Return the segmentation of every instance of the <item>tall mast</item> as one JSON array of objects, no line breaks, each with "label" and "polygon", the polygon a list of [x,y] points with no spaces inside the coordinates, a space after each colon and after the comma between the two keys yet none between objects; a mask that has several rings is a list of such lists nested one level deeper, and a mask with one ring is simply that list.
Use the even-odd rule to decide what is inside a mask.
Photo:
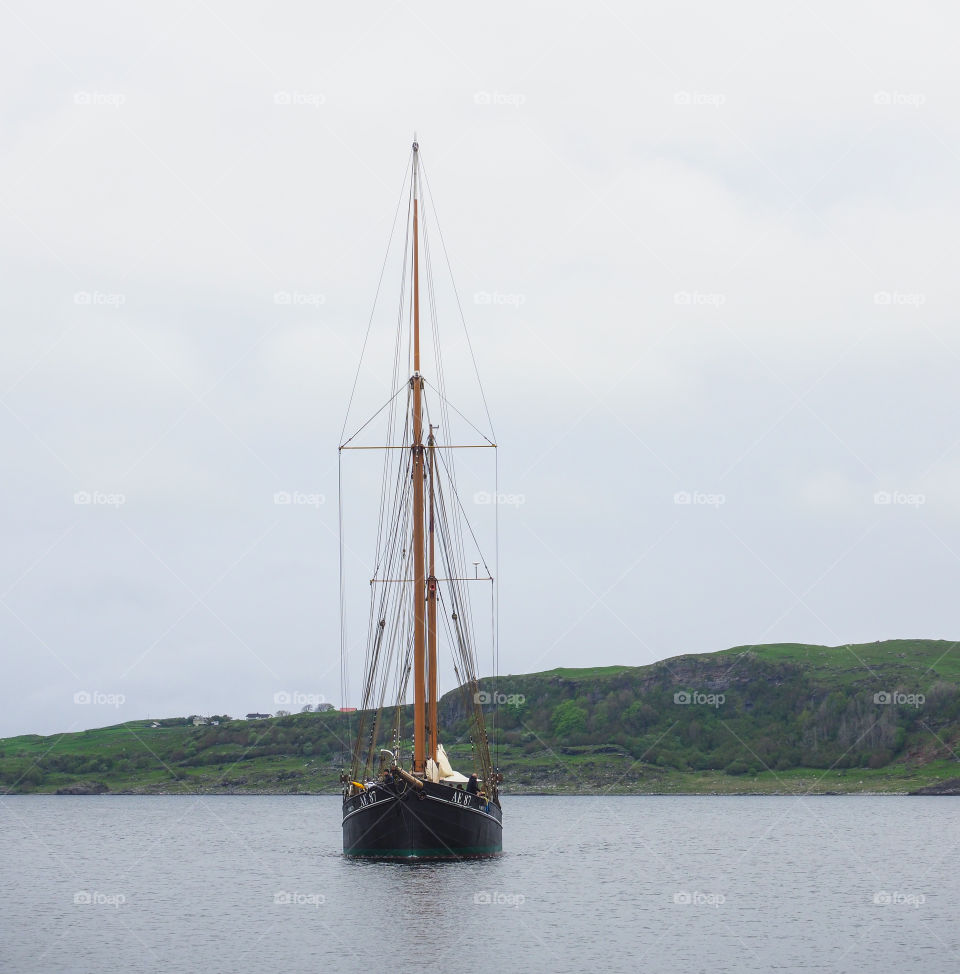
[{"label": "tall mast", "polygon": [[423,383],[420,374],[419,274],[418,189],[418,143],[414,140],[413,147],[413,331],[413,357],[414,373],[410,381],[413,391],[413,433],[412,456],[413,499],[414,611],[414,773],[425,771],[425,603],[426,589],[424,535],[424,453],[422,438],[422,393]]},{"label": "tall mast", "polygon": [[429,755],[433,760],[437,761],[437,714],[438,692],[437,653],[437,582],[435,574],[435,495],[434,486],[435,464],[435,441],[431,424],[427,441],[428,453],[429,513],[428,535],[429,534],[427,607],[428,613],[428,717]]}]

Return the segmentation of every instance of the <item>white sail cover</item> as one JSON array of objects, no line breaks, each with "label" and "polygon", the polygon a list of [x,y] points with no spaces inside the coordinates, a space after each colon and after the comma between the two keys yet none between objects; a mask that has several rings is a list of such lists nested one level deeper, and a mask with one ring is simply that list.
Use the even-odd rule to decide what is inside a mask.
[{"label": "white sail cover", "polygon": [[431,759],[427,759],[426,764],[426,777],[432,782],[439,783],[441,776],[439,766]]},{"label": "white sail cover", "polygon": [[459,783],[466,783],[469,779],[465,776],[453,770],[448,757],[442,745],[438,744],[437,748],[439,771],[440,778],[446,783],[456,784]]},{"label": "white sail cover", "polygon": [[437,755],[441,776],[445,778],[453,774],[453,771],[448,757],[442,744],[438,744],[437,749]]}]

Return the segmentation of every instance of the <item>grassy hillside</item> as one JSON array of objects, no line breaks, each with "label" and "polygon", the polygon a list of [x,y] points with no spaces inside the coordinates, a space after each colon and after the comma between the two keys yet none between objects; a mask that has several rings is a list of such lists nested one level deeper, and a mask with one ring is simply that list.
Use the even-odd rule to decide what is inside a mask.
[{"label": "grassy hillside", "polygon": [[[894,640],[842,647],[778,644],[735,648],[716,653],[682,656],[644,667],[615,666],[556,670],[482,681],[482,689],[501,701],[493,740],[506,792],[815,793],[846,791],[906,791],[960,776],[960,646],[943,640]],[[225,720],[218,726],[195,727],[185,718],[136,722],[52,737],[26,736],[0,740],[0,789],[7,793],[50,792],[73,788],[145,793],[336,792],[356,718],[338,713],[306,713],[253,722]],[[455,691],[440,701],[441,736],[456,768],[472,766],[462,701]]]}]

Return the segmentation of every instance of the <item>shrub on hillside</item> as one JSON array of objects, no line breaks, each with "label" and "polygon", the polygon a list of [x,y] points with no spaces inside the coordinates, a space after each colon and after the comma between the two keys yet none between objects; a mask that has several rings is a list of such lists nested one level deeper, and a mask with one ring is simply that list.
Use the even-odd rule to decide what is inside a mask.
[{"label": "shrub on hillside", "polygon": [[579,734],[585,732],[587,721],[587,711],[580,707],[572,700],[567,700],[555,707],[551,716],[551,722],[555,735],[559,738],[565,738],[575,734]]}]

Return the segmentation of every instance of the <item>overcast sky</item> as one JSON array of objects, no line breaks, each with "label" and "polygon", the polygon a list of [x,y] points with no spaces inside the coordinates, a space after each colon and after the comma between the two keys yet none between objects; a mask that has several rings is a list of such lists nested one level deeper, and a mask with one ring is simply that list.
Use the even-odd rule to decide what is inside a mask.
[{"label": "overcast sky", "polygon": [[[279,692],[340,701],[336,518],[338,438],[414,131],[418,133],[500,446],[501,620],[502,671],[650,661],[762,641],[841,643],[896,637],[960,637],[956,606],[960,552],[960,428],[956,393],[960,123],[957,8],[949,3],[693,4],[204,4],[5,4],[0,35],[0,157],[2,518],[0,735],[73,730],[138,717],[277,709]],[[396,308],[398,280],[384,279],[383,308]],[[365,566],[355,564],[350,581],[365,592]],[[275,504],[277,492],[297,493],[302,503]]]}]

